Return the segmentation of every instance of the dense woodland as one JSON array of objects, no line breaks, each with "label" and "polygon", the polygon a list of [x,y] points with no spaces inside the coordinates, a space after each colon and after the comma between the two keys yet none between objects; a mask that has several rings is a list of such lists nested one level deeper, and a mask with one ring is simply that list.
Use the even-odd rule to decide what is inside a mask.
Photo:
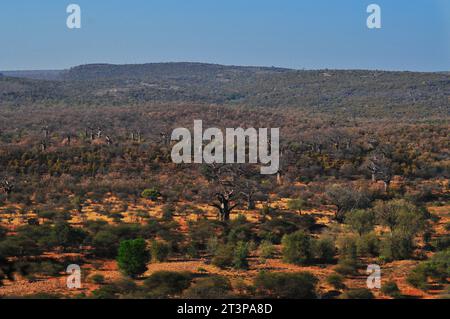
[{"label": "dense woodland", "polygon": [[[32,285],[36,282],[64,276],[68,264],[90,265],[90,274],[82,279],[94,288],[82,292],[61,290],[37,292],[28,295],[47,297],[120,298],[222,298],[226,297],[285,298],[341,298],[406,297],[410,289],[423,292],[425,297],[448,297],[450,270],[450,138],[450,74],[370,71],[300,71],[274,68],[236,67],[187,63],[127,65],[86,65],[63,71],[27,72],[3,72],[0,81],[0,274],[5,288],[24,281]],[[202,119],[205,127],[279,127],[281,131],[281,170],[274,176],[260,175],[258,165],[174,165],[170,159],[172,130],[179,127],[191,128],[196,119]],[[384,279],[381,292],[365,289],[365,268],[370,263],[406,272],[396,279]],[[190,271],[146,271],[158,263],[177,264],[201,262],[203,266]],[[101,262],[112,261],[124,276],[110,280],[103,275]],[[0,297],[27,296],[24,291],[2,294],[0,285]],[[275,261],[283,264],[279,272],[268,266]],[[287,265],[295,265],[297,271],[287,271]]]}]

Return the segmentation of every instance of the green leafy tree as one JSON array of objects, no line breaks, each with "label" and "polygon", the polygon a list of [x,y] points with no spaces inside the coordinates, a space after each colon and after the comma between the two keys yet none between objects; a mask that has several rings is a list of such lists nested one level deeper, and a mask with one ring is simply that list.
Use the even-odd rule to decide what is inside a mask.
[{"label": "green leafy tree", "polygon": [[141,238],[131,240],[126,240],[121,242],[119,247],[117,259],[118,265],[120,270],[125,274],[133,278],[138,276],[144,273],[147,269],[147,264],[150,260],[150,254],[147,248],[145,240]]}]

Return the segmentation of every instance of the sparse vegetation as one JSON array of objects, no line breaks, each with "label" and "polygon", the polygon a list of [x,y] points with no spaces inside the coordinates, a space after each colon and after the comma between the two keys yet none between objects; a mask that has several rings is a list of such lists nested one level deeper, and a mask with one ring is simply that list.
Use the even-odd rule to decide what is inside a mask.
[{"label": "sparse vegetation", "polygon": [[[54,74],[46,81],[0,76],[0,297],[32,295],[41,298],[65,298],[69,292],[57,289],[37,295],[29,289],[44,283],[51,287],[64,276],[67,265],[78,264],[86,271],[86,295],[79,298],[223,298],[227,297],[314,298],[318,297],[373,298],[369,290],[358,290],[367,264],[382,264],[397,282],[384,282],[382,294],[395,298],[400,297],[398,287],[415,298],[444,297],[448,289],[449,205],[448,74],[369,71],[313,71],[297,71],[273,68],[246,68],[184,63],[136,66],[89,65]],[[229,165],[187,164],[174,165],[171,160],[171,132],[176,127],[190,127],[199,114],[210,127],[280,127],[282,132],[280,174],[262,176],[256,164]],[[295,273],[305,267],[312,273]]]}]

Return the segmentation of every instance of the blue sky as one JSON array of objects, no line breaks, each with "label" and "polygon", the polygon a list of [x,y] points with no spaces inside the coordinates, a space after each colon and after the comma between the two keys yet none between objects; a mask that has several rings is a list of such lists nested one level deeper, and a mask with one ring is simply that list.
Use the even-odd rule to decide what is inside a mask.
[{"label": "blue sky", "polygon": [[[450,70],[450,0],[229,0],[61,0],[2,0],[0,4],[0,70],[39,69],[59,69],[86,63],[134,63],[180,61],[191,61],[240,65],[259,65],[313,69],[324,68],[435,71]],[[82,29],[70,31],[66,26],[66,7],[71,3],[80,4],[82,11]],[[366,26],[366,7],[372,3],[380,4],[382,11],[382,30],[369,30]]]}]

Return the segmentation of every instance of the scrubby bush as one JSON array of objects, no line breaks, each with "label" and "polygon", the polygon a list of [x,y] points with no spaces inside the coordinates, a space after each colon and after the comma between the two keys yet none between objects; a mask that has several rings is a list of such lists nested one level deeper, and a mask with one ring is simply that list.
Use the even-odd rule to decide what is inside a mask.
[{"label": "scrubby bush", "polygon": [[206,250],[209,255],[213,256],[215,255],[220,244],[219,240],[217,236],[213,236],[208,239],[206,247]]},{"label": "scrubby bush", "polygon": [[340,290],[345,289],[344,278],[344,277],[338,274],[331,274],[331,275],[327,277],[326,282],[331,285],[334,289]]},{"label": "scrubby bush", "polygon": [[337,267],[335,269],[336,272],[343,275],[353,275],[357,273],[358,262],[357,255],[357,249],[356,240],[352,237],[343,237],[338,241],[339,251],[340,255]]},{"label": "scrubby bush", "polygon": [[170,251],[170,247],[165,243],[163,242],[159,242],[155,240],[156,241],[152,241],[151,248],[151,252],[152,260],[155,262],[162,262],[167,260]]},{"label": "scrubby bush", "polygon": [[300,214],[301,214],[303,209],[305,209],[306,205],[306,203],[303,199],[299,198],[297,199],[292,199],[288,201],[287,205],[288,209],[295,211],[296,211]]},{"label": "scrubby bush", "polygon": [[71,248],[78,248],[83,242],[87,236],[86,232],[81,229],[73,227],[67,222],[58,222],[52,230],[49,238],[51,242],[54,246],[61,247],[64,249]]},{"label": "scrubby bush", "polygon": [[234,248],[233,255],[233,259],[232,264],[233,262],[233,268],[238,269],[247,269],[248,267],[248,259],[249,251],[248,244],[242,241],[239,241]]},{"label": "scrubby bush", "polygon": [[282,240],[282,249],[283,259],[285,262],[294,264],[298,265],[302,265],[311,262],[313,256],[311,246],[311,236],[303,231],[299,231],[290,235],[285,235]]},{"label": "scrubby bush", "polygon": [[130,279],[125,279],[125,278],[117,281],[111,284],[102,286],[98,289],[92,292],[92,298],[97,299],[116,299],[128,297],[136,297],[137,292],[139,291],[139,287],[137,286],[135,282]]},{"label": "scrubby bush", "polygon": [[1,226],[0,227],[0,240],[4,239],[5,238],[7,233],[7,229]]},{"label": "scrubby bush", "polygon": [[373,299],[374,297],[373,293],[368,289],[366,288],[362,288],[358,289],[353,289],[349,290],[342,295],[341,298],[344,299],[363,299],[367,300],[369,299]]},{"label": "scrubby bush", "polygon": [[396,298],[400,297],[400,291],[397,284],[395,282],[391,281],[389,281],[382,285],[381,290],[381,292],[385,295]]},{"label": "scrubby bush", "polygon": [[183,273],[177,272],[163,271],[159,271],[154,273],[144,281],[143,289],[145,290],[148,297],[151,298],[168,298],[178,296],[186,289],[190,286],[192,279],[192,274],[184,272]]},{"label": "scrubby bush", "polygon": [[146,199],[148,199],[154,201],[158,200],[158,199],[161,195],[161,193],[155,188],[150,188],[148,189],[144,189],[146,190],[142,191],[141,196]]},{"label": "scrubby bush", "polygon": [[437,239],[433,240],[432,245],[433,246],[435,250],[440,251],[450,248],[450,235],[444,235],[444,236],[436,238]]},{"label": "scrubby bush", "polygon": [[254,235],[253,230],[254,225],[248,221],[243,215],[239,215],[237,219],[234,220],[229,223],[227,239],[229,243],[236,243],[242,241],[248,242],[254,239]]},{"label": "scrubby bush", "polygon": [[261,262],[265,262],[267,258],[268,259],[273,257],[275,253],[275,248],[273,244],[269,241],[262,241],[260,245],[259,246],[259,257]]},{"label": "scrubby bush", "polygon": [[357,248],[357,252],[358,256],[366,256],[375,257],[379,255],[380,245],[380,241],[375,233],[371,233],[363,234],[363,235],[358,238],[357,238],[356,242]]},{"label": "scrubby bush", "polygon": [[260,272],[254,282],[257,293],[261,296],[279,299],[317,299],[316,290],[316,286],[318,282],[317,278],[309,272],[289,273],[280,273]]},{"label": "scrubby bush", "polygon": [[232,297],[231,293],[232,287],[230,281],[226,277],[218,276],[210,276],[212,277],[200,278],[184,292],[183,295],[184,298],[193,299],[224,299]]},{"label": "scrubby bush", "polygon": [[410,258],[413,254],[415,249],[414,240],[411,236],[402,232],[395,232],[391,234],[388,234],[382,239],[381,244],[381,249],[380,254],[382,259],[387,261],[398,260],[402,260]]},{"label": "scrubby bush", "polygon": [[333,262],[336,254],[336,249],[335,244],[332,238],[329,238],[325,237],[327,238],[322,238],[315,241],[313,247],[314,245],[313,251],[314,249],[314,255],[320,262],[329,263]]},{"label": "scrubby bush", "polygon": [[360,235],[360,236],[369,232],[373,230],[375,224],[375,220],[374,213],[370,210],[354,210],[346,214],[345,218],[345,222],[356,232]]},{"label": "scrubby bush", "polygon": [[298,226],[294,223],[290,221],[281,218],[272,219],[267,221],[260,226],[260,230],[258,232],[258,237],[264,240],[268,240],[274,244],[280,244],[282,239],[285,235],[291,234],[298,230]]},{"label": "scrubby bush", "polygon": [[430,260],[426,262],[427,266],[428,275],[432,278],[442,283],[447,283],[447,280],[450,276],[450,249],[440,252],[436,253]]},{"label": "scrubby bush", "polygon": [[105,280],[105,277],[103,275],[99,274],[95,274],[93,275],[89,278],[91,282],[95,283],[96,284],[104,284]]},{"label": "scrubby bush", "polygon": [[407,277],[407,282],[414,287],[423,290],[427,290],[428,288],[428,277],[427,266],[425,263],[421,263],[410,272]]},{"label": "scrubby bush", "polygon": [[374,207],[374,212],[378,222],[390,228],[391,231],[401,232],[410,236],[414,236],[424,229],[428,217],[429,219],[429,213],[424,209],[420,208],[405,200],[401,199],[397,199],[389,201],[377,201]]},{"label": "scrubby bush", "polygon": [[234,253],[234,249],[233,245],[229,244],[222,244],[220,245],[219,245],[215,254],[212,260],[212,264],[220,268],[224,268],[233,266]]},{"label": "scrubby bush", "polygon": [[336,266],[334,270],[338,273],[342,275],[353,275],[357,274],[357,262],[354,260],[343,258],[344,259],[339,259],[338,265]]},{"label": "scrubby bush", "polygon": [[94,254],[99,257],[113,258],[116,257],[119,244],[119,237],[111,231],[107,230],[103,230],[95,234],[92,240],[92,245],[94,250]]}]

